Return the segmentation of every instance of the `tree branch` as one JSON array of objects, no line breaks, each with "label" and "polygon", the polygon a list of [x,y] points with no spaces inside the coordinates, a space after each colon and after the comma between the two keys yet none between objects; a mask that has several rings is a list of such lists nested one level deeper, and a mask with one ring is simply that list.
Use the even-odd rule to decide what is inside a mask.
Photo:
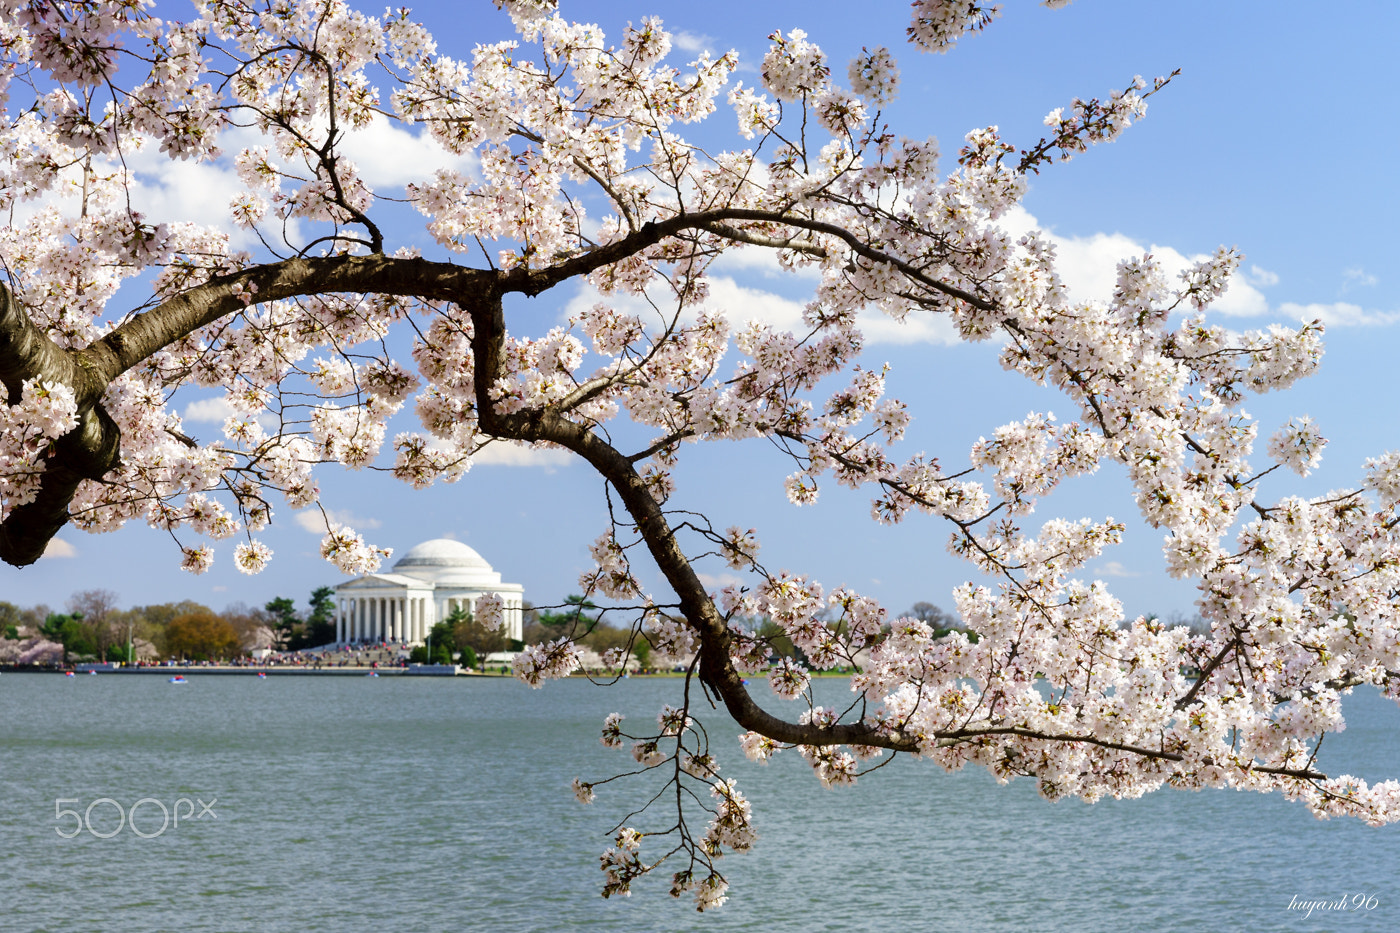
[{"label": "tree branch", "polygon": [[913,737],[877,732],[873,727],[858,723],[822,727],[789,723],[763,710],[749,695],[730,660],[728,628],[685,555],[661,509],[630,459],[591,432],[547,408],[501,415],[489,395],[500,367],[505,325],[500,296],[493,296],[469,307],[473,323],[472,347],[476,363],[474,373],[480,429],[493,436],[533,442],[550,441],[573,451],[595,468],[617,491],[651,553],[679,600],[682,614],[700,637],[700,679],[720,696],[731,716],[742,726],[784,743],[821,745],[846,744],[877,745],[894,750],[913,751],[917,746]]},{"label": "tree branch", "polygon": [[[914,281],[930,289],[988,312],[997,308],[993,302],[930,276],[906,261],[870,246],[848,230],[836,225],[783,212],[743,208],[721,208],[697,213],[682,213],[663,220],[647,222],[638,231],[596,249],[548,267],[533,270],[520,266],[508,273],[503,282],[505,291],[517,291],[534,296],[576,276],[585,276],[602,267],[620,261],[685,230],[698,229],[718,235],[716,225],[728,220],[751,221],[788,226],[829,235],[843,241],[853,252],[871,261],[892,266]],[[802,248],[804,252],[812,252],[814,248],[794,246],[787,248]]]},{"label": "tree branch", "polygon": [[35,325],[9,289],[0,282],[0,380],[6,392],[6,404],[13,405],[21,400],[24,381],[36,379],[69,387],[76,397],[78,426],[51,445],[41,466],[40,488],[34,500],[14,508],[0,524],[0,559],[15,566],[26,566],[38,560],[50,540],[68,520],[67,506],[83,479],[98,479],[112,468],[119,460],[119,432],[115,423],[97,403],[108,382],[95,375],[81,357],[60,347]]},{"label": "tree branch", "polygon": [[247,307],[233,289],[256,287],[255,299],[258,303],[308,295],[344,293],[373,293],[459,302],[473,301],[478,295],[493,291],[502,273],[420,259],[376,255],[294,258],[212,278],[208,282],[167,299],[157,307],[137,315],[81,352],[98,375],[108,381],[146,360],[151,355],[207,325]]},{"label": "tree branch", "polygon": [[132,318],[83,350],[64,351],[35,326],[8,288],[0,283],[0,376],[10,405],[20,400],[24,381],[35,377],[70,387],[78,400],[78,426],[53,444],[44,460],[39,493],[32,502],[14,508],[0,525],[0,559],[17,567],[34,563],[68,519],[68,506],[83,479],[100,479],[120,461],[120,430],[98,403],[110,382],[163,348],[246,306],[234,291],[235,284],[247,291],[256,286],[257,301],[279,300],[300,295],[369,292],[464,303],[494,290],[501,274],[412,258],[372,257],[297,258],[216,277]]}]

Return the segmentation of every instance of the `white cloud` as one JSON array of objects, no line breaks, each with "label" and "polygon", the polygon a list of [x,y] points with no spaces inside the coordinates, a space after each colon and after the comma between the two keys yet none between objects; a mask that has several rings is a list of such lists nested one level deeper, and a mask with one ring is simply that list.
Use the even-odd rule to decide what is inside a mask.
[{"label": "white cloud", "polygon": [[1121,578],[1136,577],[1141,575],[1139,572],[1131,571],[1124,567],[1124,565],[1116,561],[1109,561],[1097,568],[1095,572],[1104,576]]},{"label": "white cloud", "polygon": [[789,281],[801,281],[805,284],[814,284],[820,281],[820,269],[814,265],[804,265],[792,269],[786,268],[779,262],[777,250],[756,246],[737,246],[725,251],[710,267],[711,274],[728,273],[759,274],[767,278]]},{"label": "white cloud", "polygon": [[358,531],[374,530],[382,526],[378,519],[360,517],[347,510],[336,510],[326,509],[324,517],[320,509],[308,508],[295,513],[295,523],[303,529],[314,534],[323,535],[327,533],[327,520],[333,525],[350,527]]},{"label": "white cloud", "polygon": [[430,181],[439,169],[453,170],[472,177],[476,172],[477,161],[474,155],[457,155],[449,152],[425,133],[417,134],[400,124],[379,116],[366,128],[347,133],[341,148],[346,157],[355,163],[361,177],[372,190],[401,189],[408,183]]},{"label": "white cloud", "polygon": [[1375,286],[1379,281],[1378,277],[1372,274],[1366,273],[1364,269],[1360,267],[1346,269],[1343,275],[1343,282],[1342,291],[1344,292],[1353,287],[1368,287]]},{"label": "white cloud", "polygon": [[798,331],[804,327],[802,320],[804,304],[765,290],[747,287],[739,284],[735,279],[725,276],[715,276],[710,279],[710,293],[704,304],[705,309],[724,313],[735,325],[757,319],[784,330]]},{"label": "white cloud", "polygon": [[[238,246],[246,246],[252,234],[232,228],[227,218],[228,201],[241,187],[230,165],[234,152],[266,141],[248,129],[227,132],[223,141],[227,155],[214,164],[167,160],[153,144],[127,157],[138,178],[132,202],[153,221],[187,220],[228,230]],[[475,156],[450,154],[427,136],[381,117],[366,128],[347,135],[342,148],[370,187],[382,192],[400,191],[409,182],[430,180],[439,167],[474,175]],[[803,303],[739,281],[757,277],[794,282],[800,288],[810,288],[820,276],[816,268],[782,269],[773,250],[756,247],[730,250],[711,268],[709,308],[724,310],[736,324],[757,319],[783,329],[800,330]],[[1057,267],[1072,295],[1079,300],[1111,300],[1119,261],[1151,252],[1172,280],[1189,265],[1207,258],[1204,254],[1188,256],[1169,246],[1145,246],[1121,233],[1063,236],[1046,231],[1057,249]],[[956,333],[946,318],[917,315],[902,324],[872,310],[861,313],[860,323],[869,344],[956,343]],[[1228,290],[1212,305],[1212,311],[1229,316],[1259,316],[1270,312],[1269,303],[1260,289],[1277,284],[1279,276],[1256,265],[1234,277]],[[1286,304],[1277,310],[1285,316],[1299,317],[1309,313],[1337,325],[1389,324],[1396,316],[1340,303],[1331,306]],[[1019,205],[1002,217],[999,224],[1015,236],[1039,227],[1037,219]],[[185,416],[192,420],[222,421],[232,410],[215,417],[214,403],[202,402],[193,404]],[[613,295],[607,302],[651,319],[655,313],[643,301]],[[680,32],[675,39],[678,49],[699,50],[711,37]],[[586,285],[569,304],[570,311],[604,300]],[[1358,268],[1345,271],[1346,285],[1374,285],[1377,278]],[[512,454],[505,459],[518,464],[522,458]]]},{"label": "white cloud", "polygon": [[557,449],[534,448],[512,444],[502,441],[492,441],[472,455],[473,465],[480,465],[522,467],[543,467],[549,472],[570,464],[572,456],[567,450]]},{"label": "white cloud", "polygon": [[[1169,247],[1153,246],[1146,248],[1122,234],[1099,234],[1086,237],[1063,237],[1050,234],[1057,248],[1057,266],[1067,286],[1077,299],[1110,299],[1116,276],[1116,265],[1121,259],[1150,252],[1160,261],[1172,279],[1190,264],[1208,258],[1202,254],[1188,257]],[[1271,310],[1274,317],[1303,321],[1321,320],[1327,326],[1384,326],[1400,321],[1400,312],[1370,310],[1347,302],[1300,304],[1286,301]],[[1227,292],[1211,306],[1211,311],[1233,316],[1259,316],[1271,313],[1269,302],[1260,289],[1276,285],[1280,280],[1277,274],[1254,265],[1246,273],[1233,276]],[[1035,227],[1035,217],[1017,207],[1007,218],[1006,227],[1018,234]],[[1358,267],[1345,271],[1347,285],[1369,286],[1377,283],[1378,279]]]},{"label": "white cloud", "polygon": [[224,398],[218,397],[191,402],[186,407],[182,417],[184,421],[201,422],[208,422],[221,424],[237,413],[231,404]]},{"label": "white cloud", "polygon": [[[1179,273],[1195,263],[1209,258],[1206,254],[1184,255],[1174,248],[1157,245],[1145,246],[1120,233],[1097,233],[1087,236],[1064,236],[1045,231],[1056,248],[1056,268],[1073,298],[1082,301],[1111,301],[1116,282],[1118,262],[1150,253],[1162,266],[1169,283],[1177,284]],[[1255,285],[1273,284],[1267,280],[1272,274],[1256,267],[1250,272],[1263,275],[1251,282],[1251,275],[1237,275],[1232,278],[1227,291],[1211,306],[1211,310],[1230,316],[1254,316],[1268,313],[1268,301]],[[1003,228],[1017,237],[1039,227],[1037,219],[1022,207],[1016,206],[999,221]]]},{"label": "white cloud", "polygon": [[697,34],[684,30],[672,34],[672,43],[675,49],[685,52],[695,54],[707,52],[713,55],[715,38],[706,34]]},{"label": "white cloud", "polygon": [[[244,188],[233,167],[233,160],[244,147],[264,145],[274,149],[269,138],[247,128],[235,128],[223,133],[219,144],[225,155],[210,163],[168,159],[154,142],[125,155],[125,162],[135,175],[131,194],[132,206],[153,223],[191,222],[226,232],[236,248],[252,248],[259,242],[254,232],[233,226],[229,214],[230,199]],[[345,134],[340,152],[356,165],[362,179],[375,192],[398,197],[406,183],[430,181],[439,168],[453,169],[467,175],[474,175],[477,163],[474,155],[453,155],[427,136],[381,117],[363,129]],[[281,221],[273,220],[264,224],[265,236],[280,243],[283,233]],[[305,238],[298,221],[292,220],[286,226],[286,237],[295,244]],[[305,175],[305,167],[287,168]]]},{"label": "white cloud", "polygon": [[[148,138],[143,146],[124,149],[121,160],[107,159],[95,161],[96,171],[103,173],[116,173],[124,166],[130,172],[129,201],[131,209],[141,214],[145,222],[154,224],[188,222],[226,232],[235,248],[250,248],[258,242],[253,232],[233,227],[229,215],[229,201],[242,187],[228,157],[212,162],[196,162],[189,160],[171,160],[159,151],[159,145]],[[57,195],[19,204],[13,221],[16,226],[24,224],[42,207],[54,206],[67,216],[76,215],[80,209],[81,174],[77,167],[64,171]],[[288,225],[289,232],[294,234],[297,228],[294,222]]]},{"label": "white cloud", "polygon": [[[711,275],[708,280],[710,292],[702,307],[707,310],[724,313],[735,329],[755,319],[778,329],[797,333],[807,331],[802,319],[804,304],[769,291],[744,285],[725,275]],[[952,344],[958,342],[956,331],[946,318],[927,315],[911,315],[901,323],[874,309],[865,309],[858,315],[858,324],[865,336],[867,345],[886,343],[904,344],[917,343]],[[600,303],[637,316],[652,324],[658,324],[658,310],[640,297],[620,294],[604,296],[588,283],[583,283],[564,309],[565,318]],[[660,308],[661,313],[674,313],[663,304]],[[695,312],[687,311],[686,319],[694,319]]]},{"label": "white cloud", "polygon": [[734,573],[725,572],[714,574],[699,572],[697,578],[707,590],[712,591],[723,589],[724,587],[742,584],[745,579]]},{"label": "white cloud", "polygon": [[1279,305],[1279,314],[1305,322],[1319,320],[1328,327],[1363,326],[1382,326],[1400,321],[1400,312],[1386,312],[1367,310],[1357,305],[1345,302],[1300,304],[1290,302]]},{"label": "white cloud", "polygon": [[[224,397],[197,400],[187,405],[181,419],[187,422],[204,422],[222,425],[227,419],[239,413]],[[264,412],[255,419],[267,433],[277,433],[280,423],[277,415],[270,412]]]},{"label": "white cloud", "polygon": [[54,538],[49,541],[45,547],[42,557],[47,558],[71,558],[76,557],[78,553],[76,548],[68,542],[58,538]]},{"label": "white cloud", "polygon": [[[142,213],[148,223],[188,222],[226,232],[234,249],[254,249],[260,243],[254,231],[234,226],[229,213],[230,200],[244,188],[233,167],[233,159],[244,147],[270,144],[267,138],[248,128],[233,128],[222,134],[219,142],[224,154],[214,161],[172,160],[160,151],[158,143],[148,138],[143,148],[123,153],[123,161],[132,174],[130,197],[132,207]],[[271,242],[280,242],[284,233],[280,220],[263,224],[264,234]],[[301,239],[300,221],[293,219],[286,224],[285,235],[294,243]]]},{"label": "white cloud", "polygon": [[[533,448],[497,440],[488,443],[473,455],[473,465],[528,467],[543,467],[550,471],[570,463],[572,458],[568,451],[560,449]],[[182,419],[191,422],[208,422],[220,424],[237,412],[226,399],[219,397],[190,402],[185,408]],[[325,524],[318,510],[308,510],[298,513],[296,520],[301,527],[317,533],[325,533]],[[348,525],[357,529],[368,529],[380,527],[377,521],[356,518],[345,512],[330,512],[332,521]],[[265,430],[274,431],[277,426],[276,416],[268,414],[259,419]]]},{"label": "white cloud", "polygon": [[223,162],[201,163],[190,160],[169,160],[153,145],[148,145],[140,152],[127,157],[127,165],[136,172],[131,194],[132,205],[151,223],[189,222],[227,232],[235,246],[246,247],[257,242],[254,233],[233,226],[229,214],[230,199],[243,188],[232,167]]},{"label": "white cloud", "polygon": [[858,315],[858,324],[866,339],[867,345],[928,343],[938,345],[953,345],[962,342],[955,327],[947,315],[909,314],[903,322],[897,321],[880,311],[867,308]]},{"label": "white cloud", "polygon": [[[740,248],[728,251],[710,267],[710,295],[704,307],[725,312],[736,326],[755,318],[782,330],[801,330],[804,303],[751,284],[757,279],[789,281],[799,288],[812,288],[821,273],[808,266],[792,272],[780,266],[774,249]],[[1064,236],[1045,232],[1056,248],[1056,267],[1074,299],[1111,301],[1120,261],[1150,253],[1160,262],[1170,283],[1175,284],[1181,271],[1209,258],[1206,254],[1187,255],[1167,245],[1144,245],[1121,233],[1097,233],[1087,236]],[[945,316],[912,315],[902,324],[871,308],[862,311],[858,319],[868,345],[929,343],[946,345],[959,342],[955,329]],[[1279,275],[1256,265],[1233,277],[1226,292],[1211,307],[1211,311],[1228,316],[1253,317],[1270,313],[1269,302],[1260,289],[1277,284]],[[600,302],[655,323],[658,311],[643,299],[624,295],[603,296],[585,283],[566,306],[566,317]],[[1040,227],[1036,218],[1019,205],[1001,218],[998,224],[1015,237]],[[1385,323],[1384,315],[1345,318],[1341,323]],[[1283,306],[1278,313],[1295,317]],[[661,303],[662,314],[669,309]],[[1344,317],[1334,313],[1334,320]]]},{"label": "white cloud", "polygon": [[[806,304],[764,290],[745,286],[726,276],[713,276],[710,280],[710,294],[705,304],[706,308],[725,312],[733,323],[740,324],[757,319],[780,329],[796,332],[805,331],[806,327],[801,318]],[[897,321],[877,309],[865,308],[859,314],[857,320],[867,345],[928,343],[951,344],[959,342],[956,330],[946,316],[911,314],[903,322]]]},{"label": "white cloud", "polygon": [[1252,265],[1248,271],[1247,276],[1250,282],[1255,285],[1261,287],[1268,287],[1276,285],[1280,280],[1279,276],[1274,272],[1264,269],[1257,265]]}]

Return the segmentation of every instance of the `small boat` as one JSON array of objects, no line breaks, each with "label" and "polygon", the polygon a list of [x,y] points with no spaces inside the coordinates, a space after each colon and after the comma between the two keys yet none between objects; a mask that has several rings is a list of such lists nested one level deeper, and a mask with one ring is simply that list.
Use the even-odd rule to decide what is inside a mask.
[{"label": "small boat", "polygon": [[88,671],[89,675],[96,675],[98,671],[94,670],[90,670]]},{"label": "small boat", "polygon": [[265,672],[257,672],[256,676],[260,679],[265,679],[267,675],[266,674]]},{"label": "small boat", "polygon": [[365,676],[370,677],[377,677],[379,676],[378,672],[372,671]]},{"label": "small boat", "polygon": [[75,673],[72,671],[68,671],[64,672],[66,677],[74,677]]},{"label": "small boat", "polygon": [[170,678],[168,682],[176,684],[181,684],[188,683],[187,679],[182,675],[177,675]]}]

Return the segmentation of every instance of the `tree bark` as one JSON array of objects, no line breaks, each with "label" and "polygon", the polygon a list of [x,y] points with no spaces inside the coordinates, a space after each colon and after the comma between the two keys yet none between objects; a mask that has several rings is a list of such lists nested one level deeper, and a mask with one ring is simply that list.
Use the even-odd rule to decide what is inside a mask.
[{"label": "tree bark", "polygon": [[15,566],[26,566],[38,560],[48,543],[68,520],[67,508],[83,479],[99,479],[115,466],[119,459],[119,429],[97,402],[108,383],[93,373],[83,360],[58,346],[36,326],[8,288],[0,282],[0,379],[10,406],[21,401],[24,383],[32,378],[72,388],[77,401],[77,426],[50,446],[39,466],[44,470],[36,499],[13,509],[0,524],[0,559]]}]

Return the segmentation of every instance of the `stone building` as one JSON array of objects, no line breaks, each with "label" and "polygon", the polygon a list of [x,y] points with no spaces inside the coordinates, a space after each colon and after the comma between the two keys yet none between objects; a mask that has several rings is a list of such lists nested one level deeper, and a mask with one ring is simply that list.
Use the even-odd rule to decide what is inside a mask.
[{"label": "stone building", "polygon": [[361,642],[422,643],[435,622],[445,619],[457,607],[474,612],[477,597],[490,593],[498,594],[505,603],[503,633],[509,639],[521,639],[523,624],[523,586],[505,582],[475,550],[459,541],[436,538],[413,547],[385,573],[371,573],[336,586],[337,642]]}]

